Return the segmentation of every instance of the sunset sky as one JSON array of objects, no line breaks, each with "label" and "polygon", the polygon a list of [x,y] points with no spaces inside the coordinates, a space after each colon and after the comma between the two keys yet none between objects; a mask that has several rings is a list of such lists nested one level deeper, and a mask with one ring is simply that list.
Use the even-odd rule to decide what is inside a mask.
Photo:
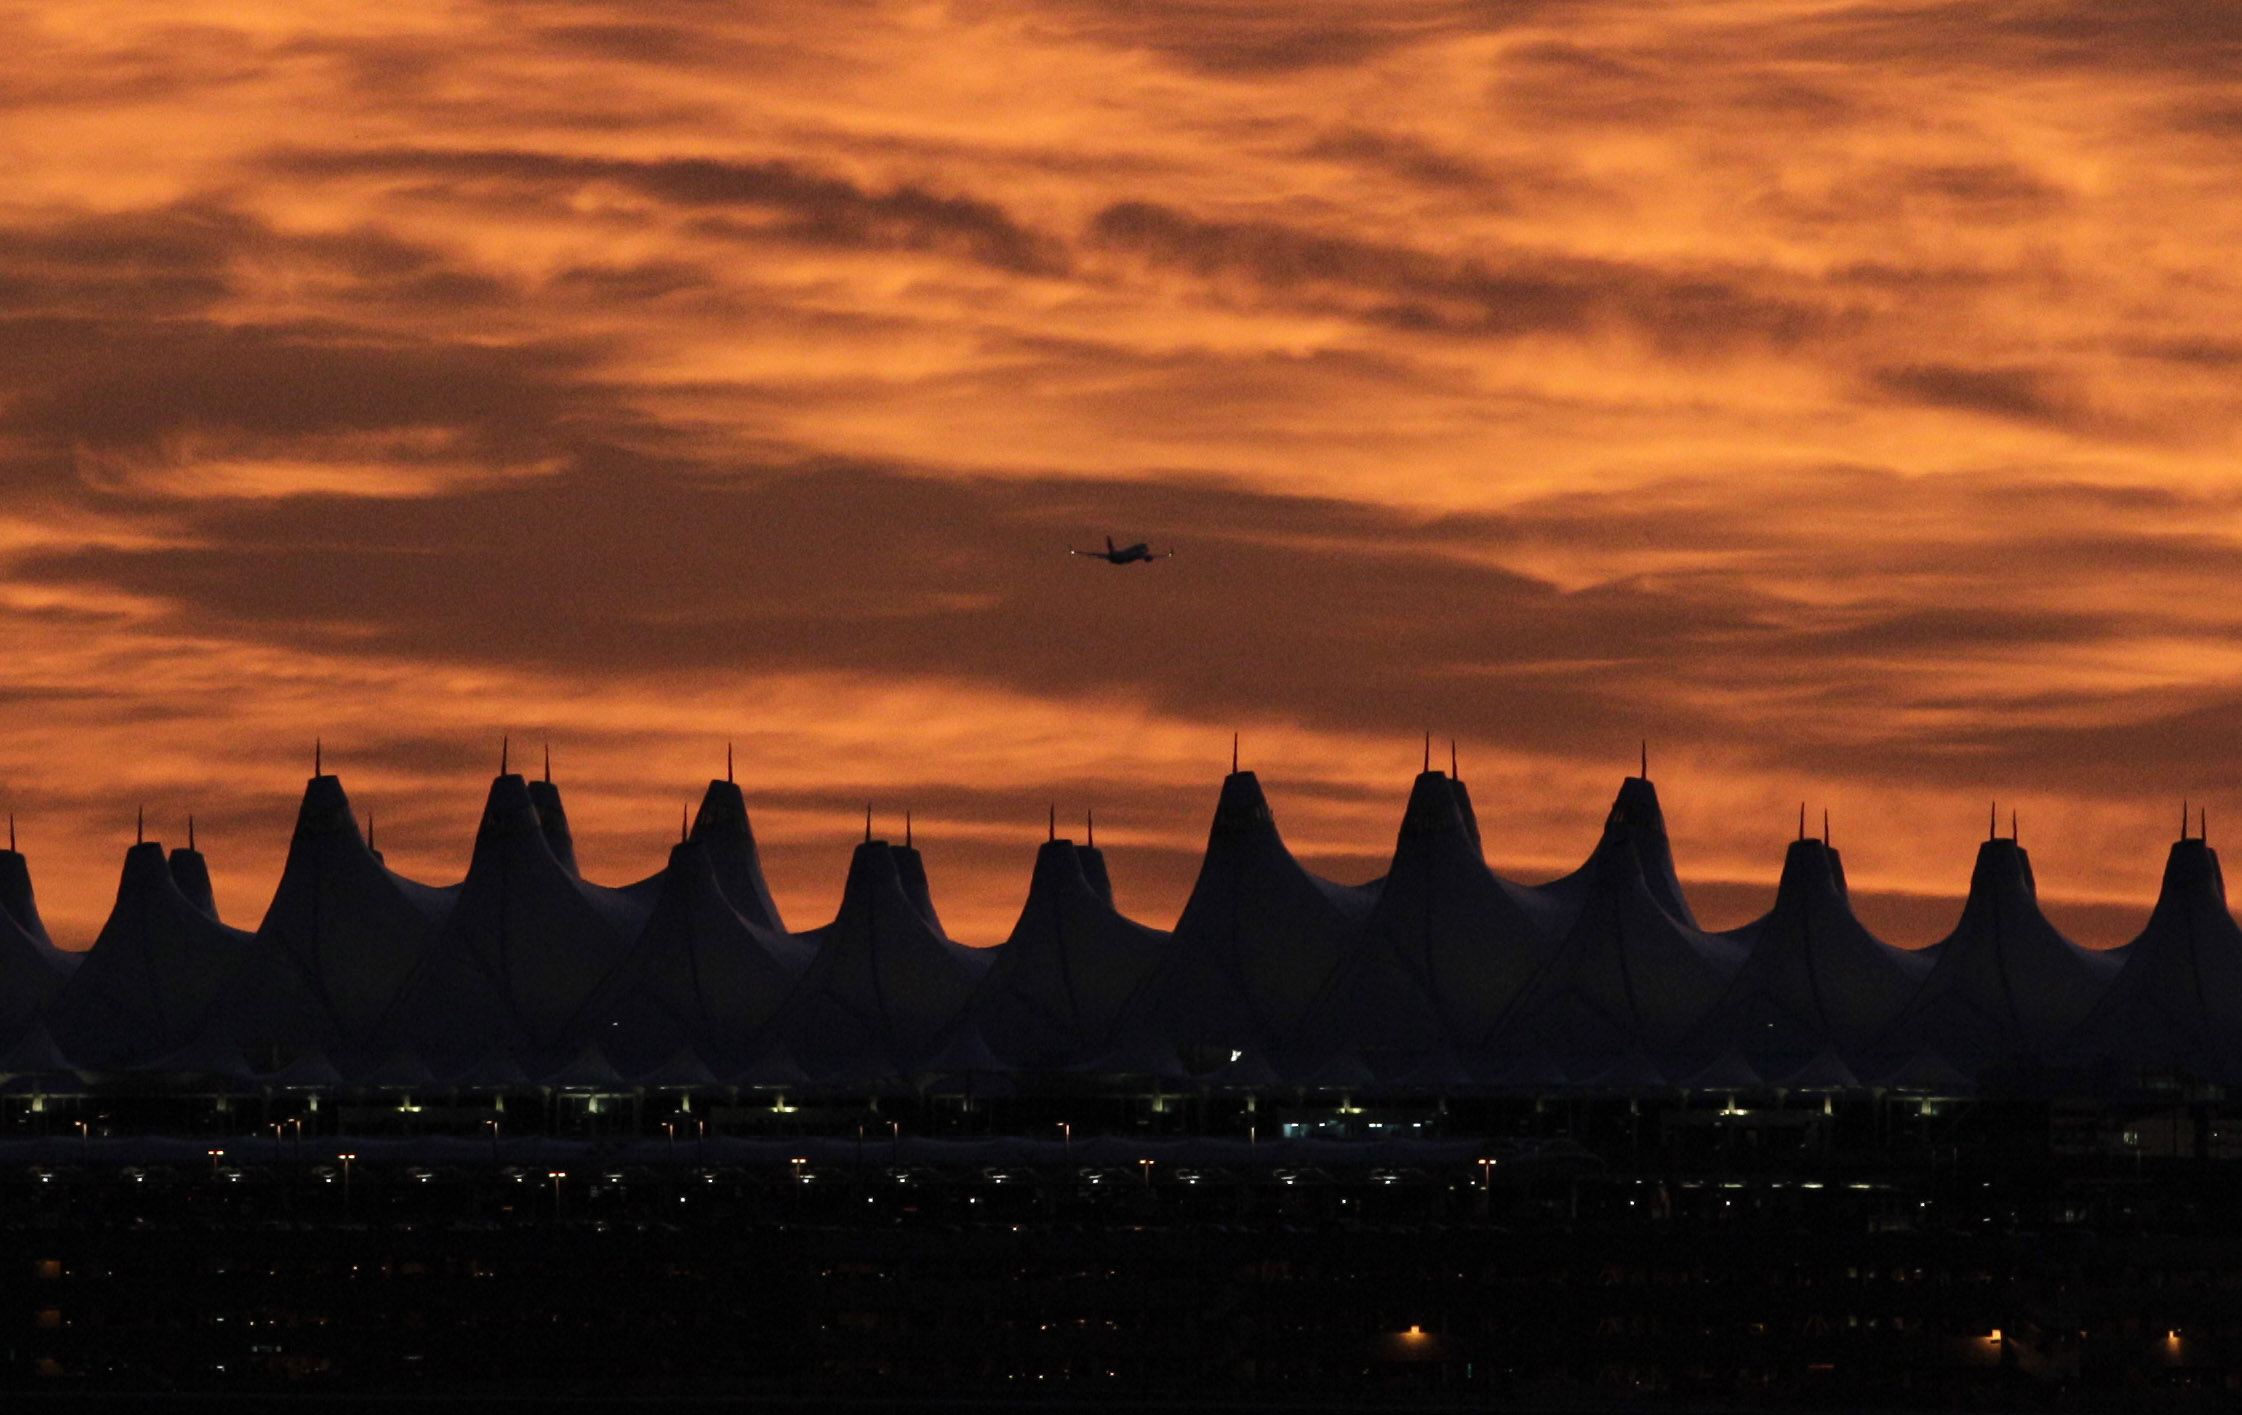
[{"label": "sunset sky", "polygon": [[[1302,858],[1349,882],[1381,873],[1425,730],[1455,740],[1499,869],[1540,880],[1579,862],[1645,736],[1684,872],[1711,923],[1763,908],[1801,801],[1829,810],[1865,915],[1898,943],[1929,943],[1951,922],[1991,800],[2017,810],[2051,913],[2084,942],[2119,943],[2139,925],[2184,799],[2242,820],[2242,10],[2227,0],[1948,4],[1022,0],[1018,3],[69,3],[0,11],[0,476],[0,782],[59,942],[84,947],[107,911],[137,806],[169,841],[193,811],[228,921],[254,928],[275,883],[315,738],[406,874],[458,879],[503,733],[523,763],[548,738],[588,875],[615,884],[651,873],[730,740],[789,923],[829,919],[866,801],[895,836],[908,808],[952,932],[988,944],[1010,927],[1046,817],[1095,810],[1124,908],[1164,928],[1187,892],[1234,729]],[[1179,552],[1148,568],[1068,558],[1108,533]]]}]

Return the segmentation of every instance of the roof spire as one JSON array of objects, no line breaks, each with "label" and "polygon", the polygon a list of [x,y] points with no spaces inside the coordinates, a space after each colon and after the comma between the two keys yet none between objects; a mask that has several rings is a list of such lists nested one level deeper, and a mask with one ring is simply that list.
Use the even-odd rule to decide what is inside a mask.
[{"label": "roof spire", "polygon": [[680,843],[683,844],[689,841],[688,809],[687,805],[681,803],[680,812]]},{"label": "roof spire", "polygon": [[1450,747],[1450,776],[1452,780],[1458,779],[1456,739],[1451,738]]},{"label": "roof spire", "polygon": [[1231,764],[1231,774],[1235,775],[1238,770],[1238,748],[1239,734],[1234,730],[1233,737]]},{"label": "roof spire", "polygon": [[9,850],[14,853],[17,849],[16,826],[15,815],[11,810],[9,817]]},{"label": "roof spire", "polygon": [[136,844],[145,844],[144,825],[145,809],[143,804],[136,812]]},{"label": "roof spire", "polygon": [[2189,812],[2187,800],[2183,799],[2181,818],[2181,831],[2180,838],[2184,843],[2189,837]]},{"label": "roof spire", "polygon": [[1647,738],[1641,740],[1640,747],[1640,775],[1643,780],[1648,781],[1647,760]]},{"label": "roof spire", "polygon": [[323,774],[323,740],[315,735],[315,777]]},{"label": "roof spire", "polygon": [[1997,801],[1989,803],[1989,828],[1988,840],[1997,839]]},{"label": "roof spire", "polygon": [[1430,747],[1431,739],[1429,731],[1425,731],[1423,741],[1423,758],[1422,771],[1430,773]]},{"label": "roof spire", "polygon": [[728,739],[726,747],[726,782],[731,784],[734,780],[733,745]]},{"label": "roof spire", "polygon": [[366,844],[369,851],[375,849],[375,818],[373,809],[369,807],[366,820]]},{"label": "roof spire", "polygon": [[1798,825],[1798,839],[1803,842],[1806,838],[1806,804],[1802,801],[1799,808]]},{"label": "roof spire", "polygon": [[187,821],[187,833],[188,841],[187,848],[191,851],[195,850],[196,839],[194,814],[190,812]]},{"label": "roof spire", "polygon": [[1095,848],[1094,832],[1094,807],[1086,809],[1086,848]]},{"label": "roof spire", "polygon": [[1822,813],[1822,838],[1826,849],[1829,845],[1830,838],[1829,811],[1825,806]]},{"label": "roof spire", "polygon": [[912,812],[907,808],[906,813],[906,849],[913,848],[912,819]]},{"label": "roof spire", "polygon": [[510,737],[502,736],[501,776],[509,774]]},{"label": "roof spire", "polygon": [[1047,841],[1056,841],[1055,820],[1055,801],[1049,807]]},{"label": "roof spire", "polygon": [[543,743],[543,779],[545,783],[550,784],[551,780],[550,753],[549,739]]},{"label": "roof spire", "polygon": [[2011,839],[2013,844],[2018,839],[2017,812],[2012,807],[2011,832]]},{"label": "roof spire", "polygon": [[872,837],[872,803],[867,802],[865,810],[865,843],[871,843]]}]

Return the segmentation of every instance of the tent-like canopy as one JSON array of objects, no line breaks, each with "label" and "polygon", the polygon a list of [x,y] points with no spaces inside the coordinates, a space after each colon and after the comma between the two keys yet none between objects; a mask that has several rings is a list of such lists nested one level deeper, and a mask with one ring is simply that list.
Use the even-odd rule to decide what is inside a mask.
[{"label": "tent-like canopy", "polygon": [[655,1067],[685,1046],[702,1058],[736,1057],[775,1015],[811,962],[815,949],[808,941],[762,929],[741,916],[720,884],[711,846],[691,839],[673,848],[649,917],[619,964],[591,995],[571,1034],[595,1040],[625,1073]]},{"label": "tent-like canopy", "polygon": [[1733,940],[1699,931],[1681,898],[1657,798],[1649,782],[1639,777],[1625,781],[1596,850],[1582,870],[1545,889],[1544,898],[1580,904],[1572,924],[1484,1045],[1496,1057],[1545,1053],[1574,1076],[1605,1077],[1620,1063],[1649,1060],[1657,1067],[1711,1011],[1742,965],[1743,951]]},{"label": "tent-like canopy", "polygon": [[1199,874],[1164,959],[1127,1010],[1119,1034],[1154,1038],[1180,1052],[1195,1071],[1226,1064],[1232,1051],[1280,1052],[1289,1048],[1320,992],[1362,937],[1362,928],[1378,896],[1377,886],[1346,887],[1318,878],[1299,865],[1285,846],[1254,773],[1240,770],[1225,779]]},{"label": "tent-like canopy", "polygon": [[411,1045],[440,1072],[459,1063],[477,1047],[499,1047],[545,1071],[574,1054],[569,1031],[595,988],[614,972],[647,915],[619,891],[585,883],[556,856],[539,810],[523,777],[508,773],[493,780],[467,875],[440,932],[376,1033],[387,1046]]},{"label": "tent-like canopy", "polygon": [[1560,902],[1496,876],[1485,864],[1462,784],[1428,769],[1413,786],[1390,866],[1364,928],[1362,944],[1338,967],[1295,1047],[1314,1055],[1352,1044],[1381,1072],[1402,1075],[1442,1048],[1476,1048],[1540,969],[1570,922]]},{"label": "tent-like canopy", "polygon": [[2200,838],[2183,838],[2171,846],[2158,900],[2142,933],[2125,948],[2122,965],[2098,1006],[2063,1048],[2076,1060],[2089,1063],[2104,1058],[2131,1067],[2167,1067],[2225,1083],[2242,1082],[2242,933],[2229,910],[2218,855]]},{"label": "tent-like canopy", "polygon": [[228,990],[220,1023],[254,1060],[269,1056],[280,1062],[307,1047],[350,1056],[374,1046],[375,1035],[433,943],[459,891],[424,886],[389,871],[365,841],[343,785],[335,775],[319,775],[308,780],[279,886],[256,935],[248,959]]},{"label": "tent-like canopy", "polygon": [[1872,1045],[1904,1008],[1930,967],[1931,958],[1882,943],[1861,924],[1852,911],[1839,853],[1820,840],[1801,837],[1788,848],[1774,906],[1768,914],[1724,936],[1746,952],[1745,962],[1719,1001],[1681,1049],[1690,1058],[1711,1058],[1733,1049],[1765,1075],[1777,1077],[1798,1072],[1826,1050],[1853,1057]]},{"label": "tent-like canopy", "polygon": [[55,948],[40,917],[25,856],[13,849],[0,851],[0,1051],[4,1051],[33,1029],[82,957]]},{"label": "tent-like canopy", "polygon": [[[840,911],[833,922],[801,937],[814,948],[813,958],[774,1024],[789,1054],[813,1076],[822,1076],[843,1067],[882,1064],[893,1074],[925,1058],[960,1014],[974,986],[991,964],[987,954],[948,940],[935,923],[915,851],[868,839],[854,850]],[[917,881],[917,892],[906,887],[907,873]]]},{"label": "tent-like canopy", "polygon": [[1039,849],[1025,906],[968,1008],[970,1022],[998,1055],[1022,1069],[1041,1070],[1069,1066],[1107,1051],[1123,1008],[1160,961],[1170,936],[1127,919],[1114,908],[1099,852],[1054,838]]},{"label": "tent-like canopy", "polygon": [[[181,1051],[202,1036],[222,991],[247,956],[250,935],[220,923],[207,906],[207,867],[198,851],[178,850],[168,862],[160,843],[144,842],[128,850],[115,903],[94,945],[51,1006],[50,1027],[65,1053],[89,1065],[127,1066]],[[180,878],[203,883],[197,899],[180,888]]]},{"label": "tent-like canopy", "polygon": [[2047,1062],[2099,1001],[2123,962],[2121,953],[2087,951],[2063,936],[2040,910],[2028,855],[2013,839],[1994,838],[1981,843],[1968,897],[1958,927],[1940,943],[1930,971],[1908,1004],[1876,1045],[1887,1064],[1910,1065],[1924,1051],[1935,1052],[1941,1064],[1975,1076],[1991,1065]]}]

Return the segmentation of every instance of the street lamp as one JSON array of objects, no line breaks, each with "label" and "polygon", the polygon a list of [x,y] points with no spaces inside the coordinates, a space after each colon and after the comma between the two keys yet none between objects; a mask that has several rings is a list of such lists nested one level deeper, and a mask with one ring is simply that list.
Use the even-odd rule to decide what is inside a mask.
[{"label": "street lamp", "polygon": [[219,1177],[221,1169],[221,1162],[226,1152],[222,1149],[210,1149],[205,1152],[211,1160],[211,1170],[214,1181]]},{"label": "street lamp", "polygon": [[87,1162],[90,1158],[90,1131],[87,1122],[81,1121],[74,1122],[81,1135],[81,1163]]},{"label": "street lamp", "polygon": [[1065,1159],[1070,1169],[1072,1165],[1071,1130],[1071,1125],[1066,1122],[1060,1122],[1059,1127],[1062,1131],[1065,1149]]},{"label": "street lamp", "polygon": [[357,1157],[355,1153],[342,1153],[337,1156],[343,1165],[344,1191],[344,1206],[346,1215],[351,1211],[351,1184],[353,1163]]},{"label": "street lamp", "polygon": [[565,1176],[565,1171],[552,1171],[547,1173],[553,1187],[554,1213],[557,1220],[560,1215],[561,1207],[561,1184]]},{"label": "street lamp", "polygon": [[1155,1162],[1151,1159],[1139,1159],[1140,1169],[1144,1184],[1148,1188],[1150,1183],[1152,1168]]}]

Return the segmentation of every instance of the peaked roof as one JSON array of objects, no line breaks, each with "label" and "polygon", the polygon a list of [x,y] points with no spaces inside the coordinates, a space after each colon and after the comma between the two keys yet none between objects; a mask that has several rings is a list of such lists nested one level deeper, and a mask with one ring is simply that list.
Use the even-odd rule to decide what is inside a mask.
[{"label": "peaked roof", "polygon": [[1598,851],[1577,871],[1538,889],[1560,909],[1576,910],[1598,876],[1600,860],[1607,848],[1624,850],[1640,869],[1647,894],[1673,919],[1693,929],[1698,927],[1680,884],[1655,786],[1646,776],[1625,777],[1607,818]]},{"label": "peaked roof", "polygon": [[96,1065],[134,1064],[181,1051],[201,1035],[219,995],[247,955],[250,935],[223,925],[183,894],[158,842],[144,842],[127,851],[115,904],[92,949],[53,1002],[50,1025],[66,1053]]},{"label": "peaked roof", "polygon": [[1342,960],[1354,949],[1377,896],[1376,887],[1349,888],[1318,878],[1299,865],[1284,844],[1255,774],[1240,770],[1224,780],[1201,869],[1164,959],[1129,1009],[1123,1030],[1156,1035],[1169,1044],[1226,1057],[1230,1050],[1280,1051],[1291,1039]]},{"label": "peaked roof", "polygon": [[1873,1043],[1906,1006],[1931,964],[1931,958],[1889,946],[1871,934],[1852,912],[1839,853],[1820,840],[1802,838],[1789,845],[1774,905],[1765,916],[1723,936],[1746,951],[1744,963],[1711,1013],[1694,1032],[1686,1050],[1708,1058],[1733,1047],[1770,1076],[1797,1070],[1828,1047],[1850,1055]]},{"label": "peaked roof", "polygon": [[1595,852],[1581,870],[1545,890],[1545,897],[1577,899],[1580,912],[1498,1027],[1490,1047],[1501,1055],[1545,1050],[1575,1075],[1596,1075],[1630,1053],[1671,1051],[1710,1012],[1739,970],[1744,955],[1736,942],[1697,930],[1685,908],[1675,913],[1679,895],[1655,793],[1641,777],[1625,781]]},{"label": "peaked roof", "polygon": [[1029,1070],[1061,1067],[1105,1051],[1127,1003],[1161,959],[1171,936],[1124,918],[1111,904],[1110,885],[1101,890],[1085,868],[1085,856],[1095,856],[1066,840],[1051,840],[1038,849],[1028,896],[1019,917],[971,1002],[972,1021],[996,1053]]},{"label": "peaked roof", "polygon": [[13,850],[0,851],[0,1050],[10,1046],[34,1026],[83,956],[56,949],[47,933],[38,912],[25,856]]},{"label": "peaked roof", "polygon": [[557,858],[527,781],[509,773],[492,781],[468,874],[441,929],[379,1029],[386,1042],[412,1042],[439,1070],[460,1060],[464,1048],[486,1040],[522,1055],[572,1052],[566,1032],[598,985],[613,972],[646,914],[620,893],[583,882]]},{"label": "peaked roof", "polygon": [[802,936],[815,947],[814,957],[776,1021],[789,1052],[811,1074],[822,1075],[838,1065],[859,1062],[899,1067],[925,1056],[964,1007],[977,979],[990,966],[987,954],[950,941],[928,917],[931,912],[905,888],[905,859],[915,862],[916,854],[880,841],[866,841],[854,850],[840,910],[832,923]]},{"label": "peaked roof", "polygon": [[356,815],[338,777],[320,774],[307,782],[279,886],[256,935],[252,953],[226,998],[227,1026],[249,1051],[310,1045],[347,1051],[367,1047],[433,943],[458,891],[421,885],[389,871],[361,837]]},{"label": "peaked roof", "polygon": [[204,854],[190,847],[172,849],[168,858],[168,868],[180,892],[196,909],[213,920],[218,918],[211,879]]},{"label": "peaked roof", "polygon": [[1419,1055],[1442,1045],[1475,1048],[1548,959],[1568,920],[1555,900],[1499,877],[1485,865],[1462,785],[1436,770],[1416,777],[1390,865],[1365,928],[1363,943],[1333,976],[1305,1033],[1306,1045],[1328,1047],[1350,1042],[1375,1055]]},{"label": "peaked roof", "polygon": [[548,778],[525,781],[528,795],[537,812],[542,832],[556,862],[571,876],[581,877],[570,828],[559,789]]},{"label": "peaked roof", "polygon": [[587,1001],[571,1033],[595,1039],[626,1071],[654,1066],[686,1046],[703,1056],[724,1057],[738,1054],[779,1009],[812,959],[814,947],[805,940],[768,932],[741,916],[720,884],[712,846],[699,840],[674,845],[648,920],[620,962]]},{"label": "peaked roof", "polygon": [[2182,839],[2171,846],[2157,902],[2143,932],[2126,947],[2123,963],[2104,997],[2073,1040],[2074,1050],[2135,1065],[2174,1067],[2221,1081],[2242,1081],[2242,934],[2229,910],[2218,856],[2202,839]]},{"label": "peaked roof", "polygon": [[1917,993],[1878,1045],[1888,1055],[1911,1056],[1928,1048],[1965,1075],[1993,1063],[2046,1061],[2095,1007],[2122,963],[2122,956],[2085,950],[2062,935],[2040,911],[2028,855],[2014,840],[1992,839],[1980,844],[1969,895],[1956,929],[1937,946],[1937,957]]},{"label": "peaked roof", "polygon": [[781,934],[786,928],[765,879],[743,794],[731,780],[711,780],[705,792],[687,838],[705,849],[717,884],[734,909],[752,925]]}]

